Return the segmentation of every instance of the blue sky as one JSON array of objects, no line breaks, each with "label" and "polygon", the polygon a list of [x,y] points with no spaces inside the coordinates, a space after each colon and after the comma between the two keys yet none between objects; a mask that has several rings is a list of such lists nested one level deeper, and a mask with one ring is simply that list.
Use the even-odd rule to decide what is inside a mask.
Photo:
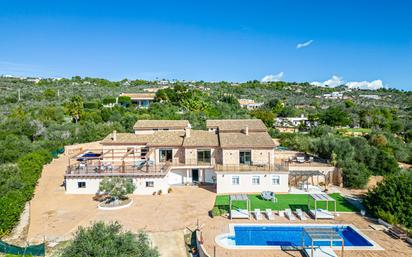
[{"label": "blue sky", "polygon": [[321,84],[328,79],[330,84],[365,81],[363,86],[370,86],[372,81],[391,87],[412,90],[412,1],[336,1],[256,1],[76,1],[4,1],[0,0],[0,74],[29,75],[52,77],[70,77],[74,75],[100,77],[116,80],[124,78],[134,78],[152,79],[158,78],[217,81],[243,81],[263,78],[290,81],[317,81]]}]

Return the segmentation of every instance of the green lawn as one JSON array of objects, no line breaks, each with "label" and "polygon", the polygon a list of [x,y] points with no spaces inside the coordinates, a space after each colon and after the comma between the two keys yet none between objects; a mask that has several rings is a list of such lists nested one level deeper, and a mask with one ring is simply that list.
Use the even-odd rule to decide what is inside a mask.
[{"label": "green lawn", "polygon": [[[294,210],[300,208],[305,211],[309,210],[307,205],[308,201],[308,195],[304,194],[280,194],[276,195],[278,202],[276,203],[269,201],[264,200],[258,195],[252,194],[254,195],[248,195],[251,203],[251,210],[258,208],[264,210],[269,208],[273,210],[284,210],[288,208]],[[336,200],[336,210],[339,212],[354,212],[358,211],[358,209],[345,200],[340,194],[336,193],[329,195]],[[215,204],[219,209],[224,209],[229,211],[229,195],[220,195],[216,197]],[[232,203],[232,208],[246,208],[246,203],[242,201],[236,201]],[[318,201],[317,206],[319,208],[326,209],[326,202]],[[329,202],[329,210],[332,211],[334,210],[334,206],[333,202]],[[311,198],[310,203],[311,208],[314,208],[314,200]]]}]

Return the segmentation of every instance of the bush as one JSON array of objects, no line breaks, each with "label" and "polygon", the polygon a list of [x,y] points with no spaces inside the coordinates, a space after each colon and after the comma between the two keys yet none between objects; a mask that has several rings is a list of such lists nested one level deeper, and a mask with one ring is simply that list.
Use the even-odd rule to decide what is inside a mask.
[{"label": "bush", "polygon": [[115,177],[109,178],[111,177],[106,177],[100,182],[99,189],[100,192],[108,195],[115,201],[120,199],[125,198],[126,195],[131,193],[135,190],[135,186],[132,179],[130,178]]},{"label": "bush", "polygon": [[221,212],[219,208],[215,206],[211,211],[211,213],[212,217],[216,217],[221,215]]},{"label": "bush", "polygon": [[83,105],[85,109],[97,109],[99,106],[100,105],[96,102],[91,101],[89,102],[84,102],[84,104]]},{"label": "bush", "polygon": [[116,98],[114,97],[105,97],[103,100],[103,104],[107,105],[108,104],[112,104],[116,103]]},{"label": "bush", "polygon": [[109,224],[106,224],[102,222],[95,223],[89,228],[80,227],[78,231],[75,234],[74,239],[69,242],[68,246],[63,249],[60,253],[60,257],[81,257],[88,256],[111,257],[115,256],[132,257],[159,257],[160,255],[157,249],[152,247],[151,246],[149,239],[146,233],[140,232],[136,235],[129,232],[122,232],[122,226],[117,222]]},{"label": "bush", "polygon": [[130,97],[128,96],[120,96],[118,99],[118,101],[121,105],[126,107],[130,106],[132,102]]},{"label": "bush", "polygon": [[387,177],[372,190],[369,191],[363,202],[365,206],[370,213],[391,223],[398,223],[412,229],[412,175],[409,173],[403,173],[399,175],[392,175]]}]

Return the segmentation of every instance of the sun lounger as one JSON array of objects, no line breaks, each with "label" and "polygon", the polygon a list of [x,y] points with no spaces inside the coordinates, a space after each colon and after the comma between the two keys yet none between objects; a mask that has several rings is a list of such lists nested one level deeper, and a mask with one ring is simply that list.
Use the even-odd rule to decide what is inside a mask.
[{"label": "sun lounger", "polygon": [[296,220],[296,219],[291,210],[292,209],[286,209],[285,211],[285,215],[288,219],[292,221],[295,220]]},{"label": "sun lounger", "polygon": [[274,220],[274,218],[273,211],[270,209],[266,209],[266,211],[265,212],[268,219],[269,220]]},{"label": "sun lounger", "polygon": [[313,218],[318,219],[334,219],[334,214],[329,211],[322,209],[319,208],[316,210],[311,209],[309,212]]},{"label": "sun lounger", "polygon": [[262,215],[260,209],[256,209],[255,208],[254,213],[256,220],[262,220]]},{"label": "sun lounger", "polygon": [[300,220],[306,220],[306,218],[303,211],[300,209],[296,209],[296,214]]},{"label": "sun lounger", "polygon": [[392,226],[394,227],[389,228],[388,232],[396,238],[400,239],[404,239],[407,238],[407,233],[402,229],[396,226]]}]

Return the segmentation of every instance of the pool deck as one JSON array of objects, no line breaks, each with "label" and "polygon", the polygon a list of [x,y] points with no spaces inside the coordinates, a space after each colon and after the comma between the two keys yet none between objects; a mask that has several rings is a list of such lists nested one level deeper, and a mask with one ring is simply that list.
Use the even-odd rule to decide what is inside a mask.
[{"label": "pool deck", "polygon": [[[207,252],[213,257],[214,249],[216,247],[216,256],[237,257],[269,257],[280,256],[278,257],[303,256],[299,251],[291,251],[285,252],[281,250],[269,249],[227,249],[220,246],[215,242],[216,236],[226,233],[230,233],[229,224],[279,224],[283,223],[298,224],[349,224],[354,226],[364,235],[372,240],[385,250],[347,250],[343,253],[345,257],[384,257],[389,256],[404,257],[408,257],[412,256],[412,246],[404,241],[398,240],[391,237],[383,231],[373,230],[369,225],[374,223],[362,217],[358,214],[352,213],[341,214],[334,220],[320,220],[316,221],[309,218],[305,221],[295,220],[297,221],[290,221],[283,217],[275,216],[275,221],[270,221],[265,218],[257,222],[255,219],[245,220],[238,219],[232,220],[222,217],[213,218],[206,221],[201,229],[204,246]],[[338,256],[341,256],[339,251],[335,251]]]}]

